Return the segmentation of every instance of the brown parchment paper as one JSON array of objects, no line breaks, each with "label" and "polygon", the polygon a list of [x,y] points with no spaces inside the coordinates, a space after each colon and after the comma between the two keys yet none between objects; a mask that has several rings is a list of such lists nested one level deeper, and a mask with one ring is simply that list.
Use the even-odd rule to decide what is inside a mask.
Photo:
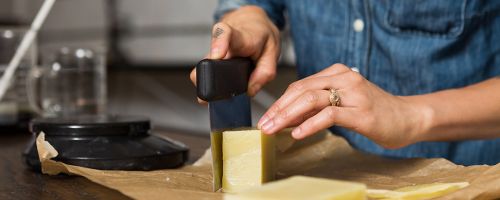
[{"label": "brown parchment paper", "polygon": [[[467,167],[456,165],[444,159],[418,159],[392,160],[362,153],[351,148],[345,140],[325,132],[301,141],[294,141],[286,135],[280,135],[277,154],[278,162],[278,179],[298,174],[312,176],[360,182],[365,183],[371,189],[394,189],[406,186],[438,182],[469,182],[470,186],[436,199],[446,200],[450,199],[500,199],[500,164],[493,166],[484,165]],[[65,164],[51,160],[57,156],[57,151],[48,143],[44,139],[44,134],[40,133],[36,141],[37,147],[42,167],[42,172],[51,175],[62,173],[83,176],[94,182],[119,191],[128,196],[135,199],[223,199],[223,194],[212,192],[211,154],[209,150],[195,164],[177,169],[149,171],[145,172],[139,171],[97,170]]]}]

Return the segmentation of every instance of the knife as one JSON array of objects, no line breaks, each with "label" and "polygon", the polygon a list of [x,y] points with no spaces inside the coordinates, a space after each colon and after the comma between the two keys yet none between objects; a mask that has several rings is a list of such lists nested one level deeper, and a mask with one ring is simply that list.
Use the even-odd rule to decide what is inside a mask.
[{"label": "knife", "polygon": [[213,190],[216,191],[222,187],[222,171],[223,167],[222,162],[222,131],[244,127],[252,127],[251,116],[251,111],[250,100],[246,93],[250,75],[253,70],[253,62],[248,58],[232,58],[234,59],[222,60],[205,59],[196,64],[197,86],[197,96],[201,99],[208,102],[209,114],[210,118],[212,163],[213,179]]}]

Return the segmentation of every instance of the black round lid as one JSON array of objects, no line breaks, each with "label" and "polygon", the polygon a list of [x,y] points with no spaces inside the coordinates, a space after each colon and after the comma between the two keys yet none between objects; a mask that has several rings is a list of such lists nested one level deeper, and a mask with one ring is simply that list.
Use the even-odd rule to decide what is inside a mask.
[{"label": "black round lid", "polygon": [[43,131],[48,136],[52,135],[55,136],[104,136],[119,135],[124,136],[147,135],[151,128],[149,119],[145,117],[135,116],[105,115],[87,115],[83,116],[63,117],[37,118],[31,121],[30,126],[30,132],[37,134]]}]

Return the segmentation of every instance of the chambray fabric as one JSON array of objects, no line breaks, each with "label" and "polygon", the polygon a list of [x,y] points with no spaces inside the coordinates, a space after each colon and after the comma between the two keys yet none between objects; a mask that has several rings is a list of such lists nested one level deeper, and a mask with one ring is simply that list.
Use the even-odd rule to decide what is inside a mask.
[{"label": "chambray fabric", "polygon": [[[278,27],[283,28],[285,23],[289,23],[294,45],[299,79],[313,74],[335,63],[341,63],[359,68],[360,73],[370,81],[394,95],[418,95],[453,88],[459,88],[500,75],[500,1],[495,0],[337,0],[220,0],[216,15],[216,19],[226,12],[247,4],[257,5],[263,8]],[[384,149],[360,134],[340,127],[331,127],[333,132],[346,138],[352,146],[363,151],[394,158],[427,157],[444,157],[458,164],[468,165],[479,164],[495,164],[500,162],[500,139],[447,142],[421,142],[401,149],[393,150]],[[364,20],[364,29],[360,32],[356,32],[353,27],[353,22],[357,19]],[[481,102],[470,102],[472,107]],[[444,99],[441,101],[453,101],[453,99]],[[410,120],[402,118],[398,120]]]}]

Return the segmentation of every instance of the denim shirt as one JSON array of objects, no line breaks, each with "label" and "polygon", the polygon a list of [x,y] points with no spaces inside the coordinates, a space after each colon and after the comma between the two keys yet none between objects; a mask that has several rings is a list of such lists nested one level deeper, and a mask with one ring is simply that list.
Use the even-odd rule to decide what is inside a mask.
[{"label": "denim shirt", "polygon": [[[243,5],[253,4],[262,7],[274,23],[280,28],[289,23],[295,50],[299,79],[313,74],[335,63],[343,63],[349,66],[357,67],[363,76],[386,91],[395,95],[413,95],[424,94],[446,89],[464,87],[500,75],[500,0],[396,0],[271,0],[220,0],[216,14],[216,18],[231,10]],[[445,142],[421,142],[396,150],[385,149],[358,133],[339,127],[331,127],[333,132],[346,138],[351,145],[360,150],[392,158],[431,157],[443,157],[456,163],[465,165],[482,164],[495,164],[500,162],[500,139]],[[481,102],[470,102],[472,106]],[[454,101],[451,99],[444,99],[441,101]],[[402,118],[398,120],[409,120]]]}]

